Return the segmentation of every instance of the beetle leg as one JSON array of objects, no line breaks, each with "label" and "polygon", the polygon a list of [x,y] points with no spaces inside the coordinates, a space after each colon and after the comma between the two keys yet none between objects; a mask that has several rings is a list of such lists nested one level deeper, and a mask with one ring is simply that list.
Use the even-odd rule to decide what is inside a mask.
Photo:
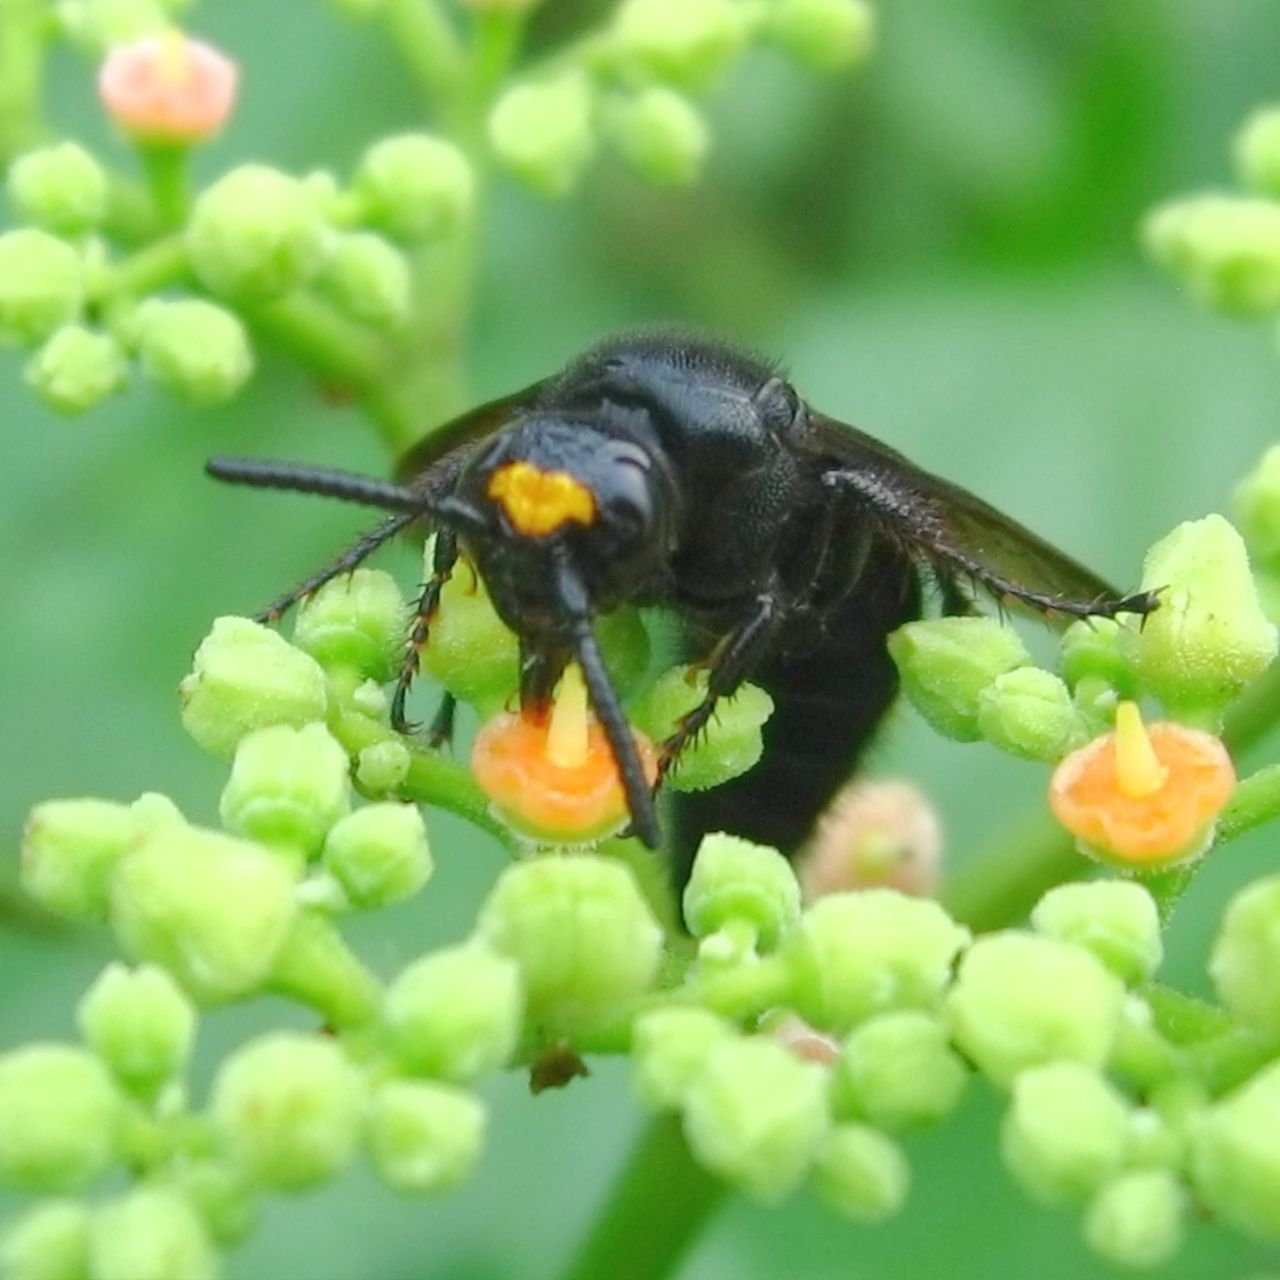
[{"label": "beetle leg", "polygon": [[352,571],[374,552],[417,518],[417,513],[407,512],[390,516],[361,538],[326,567],[306,579],[291,590],[254,615],[254,620],[263,623],[275,622],[294,604],[308,597],[337,576]]},{"label": "beetle leg", "polygon": [[446,690],[427,731],[427,745],[433,749],[438,749],[452,745],[457,698]]},{"label": "beetle leg", "polygon": [[441,530],[437,536],[433,557],[433,573],[423,589],[416,606],[414,620],[405,655],[397,681],[391,708],[391,725],[399,733],[411,733],[416,728],[407,721],[405,713],[407,696],[419,669],[421,651],[425,645],[438,608],[442,588],[449,579],[458,558],[457,539],[449,530]]},{"label": "beetle leg", "polygon": [[702,702],[681,718],[674,732],[662,743],[658,768],[659,784],[675,763],[683,749],[708,723],[720,698],[732,695],[751,670],[765,654],[776,634],[783,612],[782,602],[774,591],[766,591],[757,596],[751,613],[718,643],[709,662],[707,690]]}]

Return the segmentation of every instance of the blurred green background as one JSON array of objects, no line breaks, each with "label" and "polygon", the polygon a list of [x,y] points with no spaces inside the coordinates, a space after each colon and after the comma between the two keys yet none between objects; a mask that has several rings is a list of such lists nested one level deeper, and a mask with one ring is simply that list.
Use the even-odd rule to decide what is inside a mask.
[{"label": "blurred green background", "polygon": [[[1251,106],[1280,94],[1280,7],[1272,0],[1127,0],[1122,4],[1030,5],[1009,0],[908,0],[883,4],[881,50],[862,74],[821,81],[772,56],[753,56],[711,100],[716,145],[705,180],[689,193],[656,193],[606,162],[570,201],[550,205],[500,182],[484,236],[468,378],[477,399],[529,382],[599,336],[629,324],[676,320],[739,338],[783,359],[810,399],[977,491],[1127,587],[1136,583],[1144,547],[1178,520],[1224,508],[1233,482],[1278,434],[1280,371],[1272,333],[1201,314],[1141,260],[1134,230],[1145,208],[1166,195],[1227,181],[1227,139]],[[223,771],[181,733],[174,690],[212,616],[252,610],[345,544],[361,517],[321,502],[222,490],[201,477],[210,452],[292,457],[379,471],[387,465],[367,428],[267,354],[251,392],[223,411],[190,412],[141,387],[108,409],[68,423],[43,412],[20,385],[20,360],[0,359],[6,421],[0,516],[6,570],[0,594],[0,717],[7,743],[0,779],[1,885],[10,884],[25,811],[42,797],[168,791],[194,820],[213,819]],[[453,1196],[426,1203],[393,1197],[361,1174],[317,1195],[276,1202],[228,1270],[241,1280],[536,1277],[552,1274],[586,1225],[640,1120],[618,1064],[598,1063],[591,1078],[533,1099],[515,1076],[494,1088],[491,1143],[478,1177]],[[995,1155],[996,1102],[978,1091],[944,1131],[912,1143],[917,1182],[907,1215],[884,1229],[839,1223],[806,1196],[772,1212],[734,1201],[713,1224],[684,1271],[693,1280],[788,1275],[872,1280],[911,1276],[1068,1278],[1107,1274],[1078,1242],[1075,1218],[1030,1207],[1012,1188]],[[192,24],[243,61],[243,101],[233,129],[201,158],[207,175],[243,159],[345,170],[371,137],[418,123],[414,97],[379,34],[301,0],[206,0]],[[1043,769],[935,739],[901,711],[870,761],[876,773],[910,773],[937,796],[956,863],[1007,832],[1039,805]],[[0,1045],[72,1034],[72,1004],[110,950],[105,936],[7,927],[0,933]],[[425,897],[355,928],[370,962],[389,973],[418,951],[463,935],[502,855],[441,816],[433,821],[438,877]],[[1210,932],[1232,887],[1275,861],[1270,832],[1234,846],[1203,873],[1171,930],[1167,979],[1200,991]],[[1272,1252],[1200,1223],[1171,1276],[1247,1279],[1280,1262]],[[65,51],[55,57],[50,98],[59,126],[108,147],[86,67]],[[218,1058],[260,1025],[305,1017],[266,1002],[204,1021],[198,1088]],[[547,40],[600,14],[601,7],[554,0],[541,19]],[[417,569],[403,548],[387,559],[409,586]]]}]

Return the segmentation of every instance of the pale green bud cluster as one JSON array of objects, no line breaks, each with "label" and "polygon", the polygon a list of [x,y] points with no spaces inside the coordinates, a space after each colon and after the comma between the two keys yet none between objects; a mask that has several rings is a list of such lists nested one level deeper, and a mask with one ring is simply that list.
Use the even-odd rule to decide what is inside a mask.
[{"label": "pale green bud cluster", "polygon": [[661,956],[662,933],[631,872],[623,864],[588,855],[568,854],[526,860],[504,871],[480,910],[477,926],[478,938],[516,963],[525,995],[527,1020],[553,1041],[604,1024],[649,990],[656,977]]},{"label": "pale green bud cluster", "polygon": [[982,617],[948,617],[924,622],[910,623],[894,632],[889,641],[890,651],[902,677],[904,694],[935,730],[959,741],[977,741],[981,736],[979,717],[983,693],[1000,676],[1030,665],[1030,657],[1015,630]]},{"label": "pale green bud cluster", "polygon": [[48,406],[62,413],[75,414],[97,405],[124,387],[128,372],[128,359],[125,349],[113,335],[96,331],[80,324],[67,324],[57,329],[27,363],[24,376],[27,382]]},{"label": "pale green bud cluster", "polygon": [[136,352],[142,374],[163,390],[193,405],[206,406],[226,401],[242,388],[253,371],[253,355],[245,326],[235,313],[222,305],[198,298],[172,300],[152,298],[141,304],[127,322],[127,338]]},{"label": "pale green bud cluster", "polygon": [[[719,700],[714,717],[695,741],[686,746],[668,780],[675,790],[692,792],[713,788],[749,770],[763,755],[762,727],[773,711],[773,701],[765,691],[751,684],[743,684],[732,697]],[[707,693],[708,672],[679,665],[658,678],[632,707],[633,721],[656,741],[663,741],[675,731],[681,718],[699,705]]]},{"label": "pale green bud cluster", "polygon": [[10,202],[19,217],[56,235],[74,236],[98,227],[107,213],[107,175],[96,158],[76,143],[65,142],[23,154],[12,163],[7,176],[7,190]]},{"label": "pale green bud cluster", "polygon": [[356,170],[352,190],[358,220],[402,243],[410,244],[441,239],[456,234],[471,216],[474,194],[474,178],[470,161],[455,145],[426,133],[397,135],[377,142],[365,152]]},{"label": "pale green bud cluster", "polygon": [[0,346],[31,346],[42,342],[62,327],[76,322],[80,318],[85,296],[85,264],[73,246],[49,232],[35,228],[22,228],[0,233]]},{"label": "pale green bud cluster", "polygon": [[1270,665],[1277,653],[1277,631],[1262,610],[1242,538],[1222,516],[1211,515],[1201,520],[1183,523],[1151,548],[1144,562],[1142,588],[1159,592],[1161,607],[1140,623],[1126,624],[1120,636],[1121,650],[1144,687],[1161,700],[1176,718],[1217,724],[1224,709],[1248,683]]},{"label": "pale green bud cluster", "polygon": [[734,0],[623,0],[598,33],[583,42],[581,55],[553,64],[554,69],[511,85],[498,98],[488,117],[488,141],[501,164],[535,191],[549,197],[562,197],[576,187],[601,142],[608,142],[636,175],[660,187],[688,184],[700,175],[710,143],[709,129],[693,98],[713,88],[754,43],[771,45],[816,71],[837,71],[864,61],[873,43],[874,16],[863,0],[768,0],[758,5]]},{"label": "pale green bud cluster", "polygon": [[1257,110],[1246,120],[1235,137],[1233,147],[1236,171],[1242,183],[1246,186],[1266,195],[1280,195],[1280,110],[1272,105]]},{"label": "pale green bud cluster", "polygon": [[1268,316],[1280,309],[1280,205],[1267,198],[1208,193],[1172,201],[1149,214],[1143,230],[1146,247],[1157,263],[1183,282],[1197,300],[1208,306],[1242,316]]}]

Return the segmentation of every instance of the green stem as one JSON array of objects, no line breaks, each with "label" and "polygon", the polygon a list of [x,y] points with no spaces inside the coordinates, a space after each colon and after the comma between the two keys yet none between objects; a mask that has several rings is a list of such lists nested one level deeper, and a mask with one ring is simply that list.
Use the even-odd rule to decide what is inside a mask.
[{"label": "green stem", "polygon": [[[401,799],[435,806],[453,812],[500,839],[504,845],[509,845],[509,831],[491,814],[488,800],[466,767],[439,754],[410,748],[411,760],[408,773],[396,792]],[[366,747],[401,738],[380,722],[348,709],[340,709],[329,717],[329,728],[347,752],[353,757]]]},{"label": "green stem", "polygon": [[167,143],[138,143],[138,152],[158,218],[163,226],[170,229],[181,227],[186,220],[191,201],[190,178],[190,151],[186,145]]},{"label": "green stem", "polygon": [[186,279],[190,273],[181,236],[174,233],[105,268],[93,292],[95,303],[112,303],[128,298],[144,296]]},{"label": "green stem", "polygon": [[1217,842],[1222,843],[1230,841],[1280,814],[1280,764],[1272,764],[1264,767],[1238,783],[1231,798],[1219,819]]},{"label": "green stem", "polygon": [[727,1193],[727,1186],[704,1171],[692,1160],[675,1117],[661,1116],[651,1120],[634,1147],[585,1239],[564,1273],[565,1280],[657,1280],[672,1275]]},{"label": "green stem", "polygon": [[470,73],[468,77],[468,89],[474,116],[482,113],[513,62],[519,49],[527,17],[524,11],[485,8],[474,12]]},{"label": "green stem", "polygon": [[447,116],[456,110],[457,96],[466,78],[466,60],[455,29],[436,0],[385,0],[383,16],[388,30],[402,58],[417,81],[427,101]]},{"label": "green stem", "polygon": [[947,881],[941,894],[942,902],[956,919],[980,933],[1021,920],[1038,899],[1053,886],[1082,874],[1088,865],[1070,837],[1048,814],[1038,814],[1016,831],[965,862]]},{"label": "green stem", "polygon": [[47,10],[44,0],[0,0],[0,165],[38,142],[45,132],[41,114],[41,99],[46,41]]}]

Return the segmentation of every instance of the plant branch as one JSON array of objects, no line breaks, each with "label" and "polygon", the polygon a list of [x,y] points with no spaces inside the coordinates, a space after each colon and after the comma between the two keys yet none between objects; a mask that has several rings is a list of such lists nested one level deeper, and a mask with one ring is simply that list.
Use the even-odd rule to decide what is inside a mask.
[{"label": "plant branch", "polygon": [[659,1116],[648,1121],[591,1228],[563,1275],[566,1280],[659,1280],[673,1274],[696,1238],[727,1195],[727,1187],[693,1162],[675,1116]]}]

